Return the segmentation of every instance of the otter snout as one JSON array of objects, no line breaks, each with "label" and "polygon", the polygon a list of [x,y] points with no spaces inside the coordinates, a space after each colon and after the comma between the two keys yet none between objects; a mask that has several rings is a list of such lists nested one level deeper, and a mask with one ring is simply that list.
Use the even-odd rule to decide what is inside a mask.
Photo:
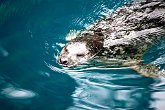
[{"label": "otter snout", "polygon": [[58,63],[64,66],[67,66],[68,64],[68,60],[65,58],[59,58],[58,61]]}]

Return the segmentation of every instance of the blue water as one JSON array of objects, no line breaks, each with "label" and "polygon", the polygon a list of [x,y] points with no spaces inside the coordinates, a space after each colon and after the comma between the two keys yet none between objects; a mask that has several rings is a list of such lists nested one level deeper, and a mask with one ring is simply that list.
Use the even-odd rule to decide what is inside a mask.
[{"label": "blue water", "polygon": [[[84,29],[88,26],[108,13],[123,5],[125,3],[130,1],[128,0],[0,0],[0,110],[165,110],[165,77],[155,78],[147,78],[140,75],[131,69],[125,68],[121,68],[95,67],[93,66],[70,69],[64,68],[58,65],[56,61],[57,56],[66,42],[65,37],[70,30],[75,29],[77,30]],[[145,54],[144,59],[147,62],[151,62],[161,66],[161,69],[165,69],[165,39],[156,44]]]}]

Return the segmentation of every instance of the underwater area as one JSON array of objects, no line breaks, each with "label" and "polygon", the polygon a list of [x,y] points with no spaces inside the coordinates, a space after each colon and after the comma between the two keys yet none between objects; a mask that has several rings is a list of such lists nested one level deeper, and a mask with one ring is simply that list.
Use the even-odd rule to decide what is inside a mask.
[{"label": "underwater area", "polygon": [[[67,43],[66,36],[71,30],[80,30],[85,29],[90,25],[118,8],[131,1],[132,0],[0,0],[0,110],[165,110],[165,75],[158,78],[150,78],[142,76],[130,68],[116,67],[118,68],[112,68],[102,64],[98,65],[90,65],[74,68],[64,68],[57,63],[57,57],[63,47]],[[160,66],[161,70],[165,70],[165,39],[155,43],[145,54],[143,60],[147,63],[153,63]]]}]

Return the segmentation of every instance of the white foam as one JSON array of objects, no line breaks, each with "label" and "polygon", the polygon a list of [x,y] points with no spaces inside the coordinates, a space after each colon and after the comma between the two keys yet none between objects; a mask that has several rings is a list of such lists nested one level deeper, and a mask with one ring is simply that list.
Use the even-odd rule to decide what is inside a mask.
[{"label": "white foam", "polygon": [[67,35],[65,39],[67,40],[65,41],[69,41],[76,38],[80,32],[81,31],[75,30],[70,30],[70,31]]},{"label": "white foam", "polygon": [[159,64],[157,65],[164,64],[165,64],[165,54],[161,56],[151,63],[155,64]]},{"label": "white foam", "polygon": [[55,44],[61,47],[64,47],[66,45],[62,43],[57,43]]}]

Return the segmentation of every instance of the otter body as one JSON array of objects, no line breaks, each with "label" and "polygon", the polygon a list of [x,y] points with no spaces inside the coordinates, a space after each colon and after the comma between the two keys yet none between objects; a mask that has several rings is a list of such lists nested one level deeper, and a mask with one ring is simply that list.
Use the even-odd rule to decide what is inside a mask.
[{"label": "otter body", "polygon": [[142,54],[145,52],[148,47],[156,41],[164,37],[165,33],[165,2],[153,1],[151,2],[145,2],[137,3],[120,8],[103,19],[94,24],[90,29],[85,32],[95,35],[93,34],[98,34],[98,35],[103,37],[104,38],[103,47],[104,48],[102,52],[101,53],[106,56],[114,58],[115,57],[125,59],[140,59]]},{"label": "otter body", "polygon": [[[148,71],[142,72],[144,71],[140,69],[147,67],[148,68],[155,68],[155,66],[151,65],[142,65],[140,61],[144,53],[149,47],[151,45],[155,42],[165,36],[165,2],[164,0],[160,0],[154,1],[156,0],[150,0],[152,1],[147,1],[136,3],[130,4],[122,7],[111,13],[107,16],[90,26],[90,28],[82,31],[77,35],[78,37],[70,41],[64,48],[61,52],[58,59],[59,64],[62,64],[63,66],[72,67],[82,63],[96,56],[106,56],[107,58],[111,58],[129,60],[139,60],[135,63],[139,65],[138,68],[132,68],[145,75]],[[77,44],[75,49],[74,50],[74,51],[75,52],[71,51],[70,47],[76,43]],[[83,47],[84,45],[88,51],[83,52],[79,50],[85,50],[81,47]],[[158,68],[156,70],[151,72],[151,73],[158,72]],[[131,66],[128,63],[127,66]],[[77,46],[80,45],[82,46]]]}]

